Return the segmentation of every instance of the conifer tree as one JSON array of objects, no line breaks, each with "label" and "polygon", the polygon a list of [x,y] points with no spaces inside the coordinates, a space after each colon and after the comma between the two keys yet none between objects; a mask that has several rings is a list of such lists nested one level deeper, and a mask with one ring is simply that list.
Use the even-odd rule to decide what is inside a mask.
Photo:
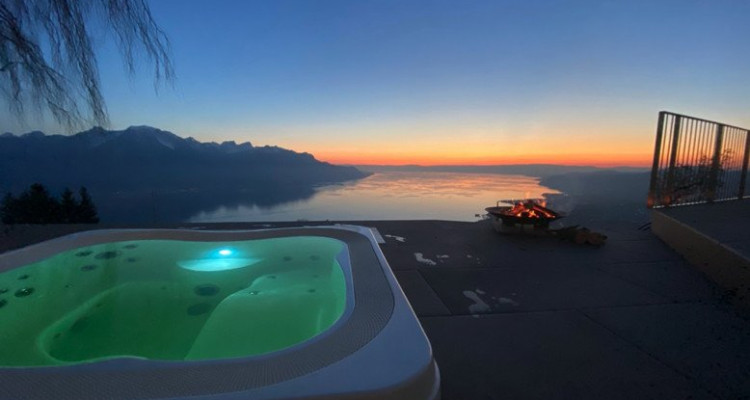
[{"label": "conifer tree", "polygon": [[17,223],[18,216],[17,207],[17,199],[14,198],[11,193],[6,193],[0,205],[0,220],[5,224],[13,224]]},{"label": "conifer tree", "polygon": [[77,208],[76,218],[75,223],[98,223],[99,220],[96,208],[86,188],[82,186],[79,191],[80,201]]},{"label": "conifer tree", "polygon": [[57,200],[50,196],[46,188],[42,184],[36,183],[31,185],[29,189],[20,195],[18,199],[19,222],[23,223],[38,224],[59,223],[59,204]]},{"label": "conifer tree", "polygon": [[76,223],[77,221],[76,215],[79,204],[75,198],[73,192],[69,188],[65,188],[61,195],[60,204],[60,214],[59,219],[61,223]]}]

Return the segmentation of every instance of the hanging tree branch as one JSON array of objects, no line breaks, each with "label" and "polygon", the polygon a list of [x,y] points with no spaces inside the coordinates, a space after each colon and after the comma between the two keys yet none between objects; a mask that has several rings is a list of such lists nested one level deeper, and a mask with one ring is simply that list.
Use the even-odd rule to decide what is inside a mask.
[{"label": "hanging tree branch", "polygon": [[145,0],[0,0],[0,93],[12,111],[21,119],[26,113],[26,107],[31,106],[39,113],[47,109],[56,121],[69,128],[91,123],[107,126],[108,120],[105,102],[102,96],[96,57],[91,40],[92,22],[101,22],[104,29],[114,32],[127,72],[134,75],[136,57],[143,54],[154,67],[155,84],[174,79],[174,71],[169,55],[169,42],[165,34],[156,24]]}]

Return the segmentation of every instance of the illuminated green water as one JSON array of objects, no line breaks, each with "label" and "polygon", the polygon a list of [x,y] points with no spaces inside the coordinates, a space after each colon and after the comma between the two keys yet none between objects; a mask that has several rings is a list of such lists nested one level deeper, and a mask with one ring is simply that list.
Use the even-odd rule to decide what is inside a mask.
[{"label": "illuminated green water", "polygon": [[0,274],[0,366],[26,366],[70,364],[123,356],[162,360],[198,360],[257,355],[285,348],[313,337],[330,327],[342,316],[346,305],[346,281],[336,257],[344,248],[343,243],[333,239],[317,237],[294,237],[236,242],[194,242],[163,240],[151,240],[107,243],[68,251],[38,262]]}]

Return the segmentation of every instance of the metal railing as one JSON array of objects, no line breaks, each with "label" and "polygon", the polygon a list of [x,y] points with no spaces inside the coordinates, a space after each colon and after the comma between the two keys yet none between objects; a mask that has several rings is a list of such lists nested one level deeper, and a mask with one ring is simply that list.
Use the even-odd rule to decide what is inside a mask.
[{"label": "metal railing", "polygon": [[750,154],[750,135],[747,129],[737,127],[693,117],[662,111],[658,118],[655,149],[647,204],[649,208],[693,204],[736,199],[742,199],[745,195],[747,177],[748,161]]}]

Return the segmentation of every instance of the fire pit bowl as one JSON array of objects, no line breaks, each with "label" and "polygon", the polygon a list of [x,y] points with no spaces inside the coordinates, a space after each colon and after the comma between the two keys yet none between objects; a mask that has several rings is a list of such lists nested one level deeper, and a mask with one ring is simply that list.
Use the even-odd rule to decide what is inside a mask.
[{"label": "fire pit bowl", "polygon": [[564,216],[546,207],[536,200],[525,200],[517,202],[514,206],[499,206],[500,202],[494,207],[488,207],[484,209],[492,216],[494,221],[501,221],[503,225],[508,226],[527,225],[531,225],[535,228],[539,228],[546,229],[551,222],[563,217]]}]

